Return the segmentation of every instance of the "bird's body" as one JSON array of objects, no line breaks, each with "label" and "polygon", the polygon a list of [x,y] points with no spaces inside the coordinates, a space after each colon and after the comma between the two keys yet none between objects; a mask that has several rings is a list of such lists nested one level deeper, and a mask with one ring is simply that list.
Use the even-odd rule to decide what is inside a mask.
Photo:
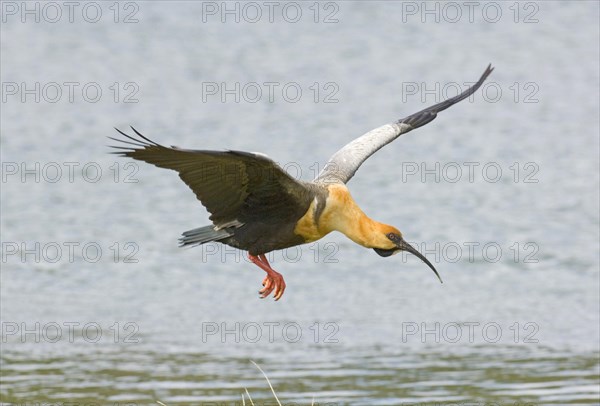
[{"label": "bird's body", "polygon": [[404,240],[399,229],[370,219],[354,201],[346,185],[363,162],[375,152],[401,135],[433,120],[439,112],[473,94],[493,70],[490,65],[476,84],[462,94],[393,123],[379,127],[354,140],[333,155],[323,170],[313,182],[305,182],[292,178],[278,165],[264,154],[235,151],[207,151],[164,147],[148,139],[133,129],[139,139],[119,132],[130,140],[114,139],[129,145],[117,147],[124,150],[116,153],[153,164],[159,167],[175,170],[211,214],[212,225],[184,232],[180,241],[182,246],[197,245],[212,241],[217,241],[248,252],[251,261],[268,273],[260,292],[264,298],[275,290],[274,296],[277,301],[286,289],[283,277],[272,269],[264,254],[321,239],[332,231],[340,231],[357,244],[374,249],[380,256],[389,256],[400,251],[408,251],[419,257],[438,275],[432,264]]}]

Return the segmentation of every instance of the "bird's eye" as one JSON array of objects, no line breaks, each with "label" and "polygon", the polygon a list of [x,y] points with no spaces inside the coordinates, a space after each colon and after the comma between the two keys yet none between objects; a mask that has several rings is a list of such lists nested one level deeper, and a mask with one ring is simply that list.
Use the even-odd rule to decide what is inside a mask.
[{"label": "bird's eye", "polygon": [[391,240],[395,240],[396,239],[396,235],[394,233],[390,233],[386,236]]}]

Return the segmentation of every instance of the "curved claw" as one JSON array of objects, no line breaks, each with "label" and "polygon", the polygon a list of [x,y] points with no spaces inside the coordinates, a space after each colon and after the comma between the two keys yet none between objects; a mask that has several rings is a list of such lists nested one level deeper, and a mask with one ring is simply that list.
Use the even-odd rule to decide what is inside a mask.
[{"label": "curved claw", "polygon": [[250,254],[248,254],[249,259],[255,264],[265,271],[267,275],[262,282],[263,288],[258,292],[261,299],[268,297],[272,292],[275,300],[276,302],[283,296],[286,286],[283,276],[271,268],[271,267],[265,255],[254,256]]},{"label": "curved claw", "polygon": [[268,297],[275,288],[275,286],[270,286],[270,284],[268,288],[266,287],[259,291],[260,297],[262,299]]},{"label": "curved claw", "polygon": [[263,281],[263,287],[258,293],[262,295],[263,294],[270,289],[270,291],[272,291],[274,287],[272,289],[271,287],[273,283],[272,282],[267,276],[265,279],[265,281]]},{"label": "curved claw", "polygon": [[282,296],[285,290],[286,286],[284,279],[282,275],[274,271],[266,277],[267,281],[265,284],[265,287],[259,291],[260,297],[264,298],[268,297],[271,293],[273,293],[275,301],[279,300]]},{"label": "curved claw", "polygon": [[278,290],[275,291],[274,296],[275,301],[278,301],[283,295],[286,288],[286,285],[284,280],[282,276],[281,277],[281,283],[276,286],[278,286]]}]

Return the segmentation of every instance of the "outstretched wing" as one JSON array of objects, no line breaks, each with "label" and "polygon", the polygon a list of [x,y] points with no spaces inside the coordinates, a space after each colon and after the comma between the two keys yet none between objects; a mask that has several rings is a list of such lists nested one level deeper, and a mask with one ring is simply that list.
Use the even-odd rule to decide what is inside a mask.
[{"label": "outstretched wing", "polygon": [[366,160],[377,151],[403,134],[426,124],[435,119],[438,113],[457,103],[473,94],[483,83],[493,70],[490,63],[476,84],[462,93],[454,97],[411,115],[396,122],[376,128],[347,144],[333,155],[314,181],[320,183],[347,183],[362,164]]},{"label": "outstretched wing", "polygon": [[300,182],[289,176],[273,161],[264,155],[238,151],[219,151],[191,150],[162,146],[147,138],[132,128],[138,137],[130,136],[116,129],[129,140],[108,137],[119,142],[121,146],[111,146],[121,150],[113,153],[150,163],[156,166],[177,171],[180,177],[192,190],[200,201],[211,214],[210,218],[217,229],[233,226],[238,226],[255,221],[266,223],[273,221],[279,221],[306,208],[300,206],[304,200],[310,201],[307,188]]}]

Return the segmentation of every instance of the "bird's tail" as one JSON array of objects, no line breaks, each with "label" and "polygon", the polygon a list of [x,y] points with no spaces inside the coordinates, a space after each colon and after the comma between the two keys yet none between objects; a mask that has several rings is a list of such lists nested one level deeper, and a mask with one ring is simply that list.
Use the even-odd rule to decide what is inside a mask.
[{"label": "bird's tail", "polygon": [[213,241],[218,241],[231,236],[232,234],[225,229],[221,229],[215,230],[215,226],[204,226],[187,231],[183,233],[179,240],[180,246],[181,247],[189,246],[194,245],[198,245]]}]

